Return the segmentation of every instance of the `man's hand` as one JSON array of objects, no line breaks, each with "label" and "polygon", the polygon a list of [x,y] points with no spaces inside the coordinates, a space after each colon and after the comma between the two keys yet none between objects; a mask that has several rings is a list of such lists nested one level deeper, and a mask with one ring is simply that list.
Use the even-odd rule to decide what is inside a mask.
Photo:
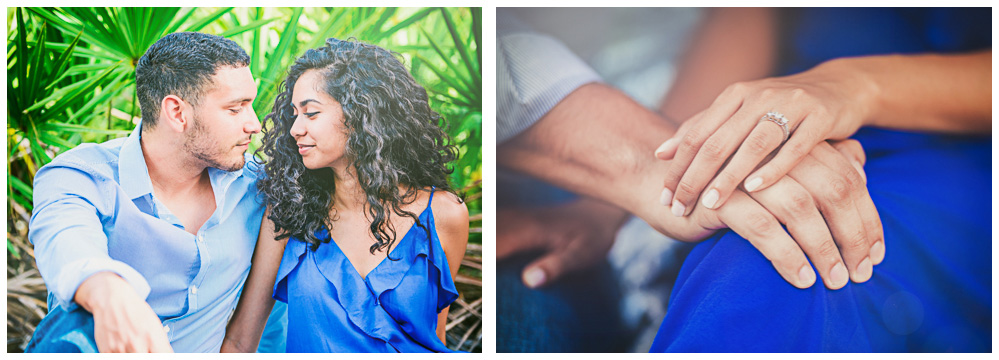
[{"label": "man's hand", "polygon": [[114,273],[101,272],[87,278],[79,287],[74,297],[75,301],[93,314],[95,326],[94,333],[99,352],[130,353],[173,352],[162,324],[158,317],[148,304],[136,294],[132,287],[123,279]]},{"label": "man's hand", "polygon": [[[858,142],[851,140],[833,144],[821,143],[786,176],[769,188],[747,195],[742,189],[733,197],[738,202],[721,206],[716,212],[699,204],[692,213],[695,221],[675,223],[666,215],[667,209],[661,208],[659,216],[651,217],[664,232],[680,240],[695,241],[702,239],[706,231],[727,227],[744,237],[774,264],[775,269],[791,284],[800,288],[810,287],[817,278],[805,256],[810,260],[830,289],[840,289],[852,278],[854,282],[865,282],[871,277],[874,264],[880,263],[884,256],[883,233],[878,214],[865,187],[862,166],[865,158]],[[787,233],[780,225],[787,225]]]},{"label": "man's hand", "polygon": [[597,263],[605,258],[614,241],[615,233],[627,216],[625,211],[605,203],[589,198],[584,198],[565,205],[533,209],[503,209],[498,212],[497,258],[502,259],[516,254],[534,250],[544,251],[543,255],[526,266],[522,274],[522,280],[527,287],[535,288],[546,285],[574,271],[584,269]]}]

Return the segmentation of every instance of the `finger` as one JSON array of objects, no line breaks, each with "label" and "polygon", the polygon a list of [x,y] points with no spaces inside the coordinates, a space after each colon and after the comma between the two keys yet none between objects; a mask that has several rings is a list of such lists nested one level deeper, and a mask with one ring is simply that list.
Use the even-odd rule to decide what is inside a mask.
[{"label": "finger", "polygon": [[529,211],[524,209],[504,209],[497,212],[497,230],[496,253],[497,259],[503,259],[516,254],[538,250],[546,246],[546,242],[539,240],[545,234],[536,226],[532,223],[536,221]]},{"label": "finger", "polygon": [[772,159],[746,178],[744,185],[747,191],[751,192],[766,188],[785,175],[803,158],[810,153],[812,148],[820,141],[825,140],[819,135],[820,133],[813,123],[820,123],[816,121],[809,122],[806,116],[784,144],[780,148]]},{"label": "finger", "polygon": [[[753,117],[744,107],[738,111],[704,142],[695,157],[678,184],[674,195],[672,211],[674,215],[687,215],[693,210],[695,202],[708,183],[718,172],[729,158],[744,141],[755,125]],[[773,147],[776,148],[776,142]]]},{"label": "finger", "polygon": [[166,337],[164,333],[159,336],[155,336],[149,348],[150,352],[159,353],[172,353],[173,351],[172,347]]},{"label": "finger", "polygon": [[829,144],[837,151],[851,161],[852,165],[856,168],[860,175],[866,183],[866,174],[863,166],[866,162],[866,155],[861,145],[858,141],[851,139],[839,141],[828,141]]},{"label": "finger", "polygon": [[[736,192],[730,199],[729,205],[718,209],[720,218],[734,231],[745,238],[768,259],[772,262],[774,267],[781,276],[792,285],[799,288],[809,288],[815,281],[815,274],[811,269],[805,256],[801,249],[783,229],[774,216],[744,193]],[[808,267],[807,271],[803,270]]]},{"label": "finger", "polygon": [[654,156],[661,160],[669,160],[674,157],[679,146],[679,141],[684,135],[688,128],[699,122],[699,120],[703,113],[703,111],[696,114],[686,121],[680,124],[677,130],[672,137],[663,142],[655,151]]},{"label": "finger", "polygon": [[[849,279],[847,270],[840,256],[839,249],[833,240],[832,236],[813,199],[806,189],[791,178],[783,177],[771,187],[751,194],[752,198],[773,214],[782,223],[786,225],[788,231],[793,239],[805,253],[823,280],[826,287],[836,290],[845,286]],[[801,271],[812,271],[811,267],[801,269]]]},{"label": "finger", "polygon": [[715,178],[702,197],[702,204],[706,207],[714,209],[720,207],[728,198],[749,173],[758,167],[772,151],[778,147],[783,139],[783,132],[780,127],[768,121],[763,121],[755,124],[751,132],[741,144],[738,150]]},{"label": "finger", "polygon": [[789,175],[805,188],[813,196],[838,247],[852,280],[857,283],[869,280],[873,270],[870,255],[871,244],[860,214],[854,200],[855,193],[862,190],[858,188],[862,182],[851,165],[840,156],[842,163],[835,163],[830,167],[827,161],[816,157],[818,161],[799,164]]},{"label": "finger", "polygon": [[[856,172],[860,179],[852,180],[859,183],[853,194],[853,198],[868,237],[868,241],[871,245],[870,254],[872,265],[880,264],[884,260],[885,253],[883,225],[866,185],[866,179],[862,168]],[[835,145],[829,146],[820,143],[813,155],[828,167],[839,167],[841,173],[851,176],[850,170],[846,167],[849,160],[843,159],[842,152],[835,149]],[[843,145],[847,147],[853,146],[848,143]],[[849,139],[859,147],[859,143]],[[854,168],[859,164],[854,163]],[[866,160],[866,156],[860,159]]]},{"label": "finger", "polygon": [[608,251],[594,251],[585,247],[593,243],[580,238],[570,242],[563,248],[550,248],[550,252],[526,266],[522,274],[522,279],[525,285],[532,288],[543,286],[557,280],[570,273],[589,267],[601,259]]},{"label": "finger", "polygon": [[[741,105],[741,100],[729,100],[733,96],[723,94],[707,109],[702,112],[699,118],[688,120],[691,124],[680,133],[675,136],[678,148],[668,169],[665,174],[664,183],[663,199],[667,200],[662,204],[666,205],[672,203],[672,196],[675,191],[680,180],[693,160],[702,143],[721,126]],[[682,211],[681,214],[687,211]]]},{"label": "finger", "polygon": [[150,352],[149,349],[148,342],[144,341],[138,341],[134,338],[126,344],[125,352],[130,353],[146,353]]}]

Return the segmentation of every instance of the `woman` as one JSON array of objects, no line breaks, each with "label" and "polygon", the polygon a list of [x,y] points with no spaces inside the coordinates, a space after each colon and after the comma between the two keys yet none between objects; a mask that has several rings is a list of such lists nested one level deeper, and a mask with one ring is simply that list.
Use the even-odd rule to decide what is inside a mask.
[{"label": "woman", "polygon": [[227,331],[223,351],[254,351],[274,297],[288,304],[288,352],[446,352],[444,333],[449,304],[458,296],[453,280],[466,249],[468,230],[467,208],[447,183],[448,163],[456,158],[456,150],[440,126],[440,116],[428,107],[426,91],[418,85],[392,52],[376,46],[330,38],[324,47],[309,50],[292,65],[271,114],[266,117],[263,151],[269,160],[264,165],[267,177],[257,185],[267,197],[269,207],[242,298]]},{"label": "woman", "polygon": [[[991,334],[991,283],[990,252],[991,218],[989,198],[991,164],[991,15],[983,9],[863,9],[719,9],[708,17],[661,109],[671,118],[686,120],[676,135],[656,152],[661,159],[675,159],[667,175],[664,202],[676,216],[686,216],[693,207],[719,208],[738,185],[753,193],[766,188],[823,140],[850,137],[862,143],[867,155],[867,186],[884,225],[884,241],[863,241],[862,228],[843,229],[847,245],[869,250],[824,266],[813,262],[821,277],[846,277],[844,266],[853,282],[835,290],[817,286],[802,290],[791,288],[773,276],[768,262],[734,233],[721,234],[698,245],[684,263],[652,351],[698,351],[848,351],[988,351]],[[840,209],[856,205],[842,200]],[[840,210],[822,209],[825,216]]]}]

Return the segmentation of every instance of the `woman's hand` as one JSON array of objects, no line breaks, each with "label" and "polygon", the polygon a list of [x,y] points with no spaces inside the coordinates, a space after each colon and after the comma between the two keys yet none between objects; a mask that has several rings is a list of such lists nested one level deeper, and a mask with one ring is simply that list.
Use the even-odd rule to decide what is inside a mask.
[{"label": "woman's hand", "polygon": [[[708,108],[683,123],[676,135],[662,144],[656,152],[657,158],[674,160],[666,174],[665,187],[672,191],[670,198],[672,213],[677,216],[688,215],[699,196],[704,207],[715,209],[724,204],[742,181],[747,192],[759,191],[773,185],[808,155],[817,144],[828,139],[845,139],[857,131],[864,123],[876,90],[874,86],[849,68],[833,61],[796,75],[733,84],[723,91]],[[760,166],[768,155],[779,148],[772,160]]]},{"label": "woman's hand", "polygon": [[[829,289],[840,289],[851,279],[856,282],[865,282],[871,277],[874,265],[880,263],[884,257],[883,232],[877,211],[866,190],[861,164],[866,160],[858,142],[849,140],[832,144],[820,143],[799,165],[769,188],[748,195],[740,190],[733,194],[729,203],[714,211],[698,204],[690,217],[678,218],[666,215],[662,220],[667,224],[672,219],[691,218],[692,222],[683,224],[694,225],[693,231],[686,226],[668,224],[673,231],[664,231],[681,240],[694,241],[702,239],[705,235],[696,229],[715,229],[728,227],[745,238],[774,264],[775,269],[793,286],[806,288],[814,284],[816,277],[809,264],[809,258]],[[782,223],[786,225],[787,233],[780,227]]]}]

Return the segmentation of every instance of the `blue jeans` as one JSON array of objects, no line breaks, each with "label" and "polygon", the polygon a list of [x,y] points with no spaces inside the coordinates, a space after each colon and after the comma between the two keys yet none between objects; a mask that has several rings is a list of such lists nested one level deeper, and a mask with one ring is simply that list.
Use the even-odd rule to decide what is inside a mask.
[{"label": "blue jeans", "polygon": [[[55,304],[38,325],[29,343],[25,349],[25,353],[98,353],[96,342],[94,338],[94,322],[92,314],[80,307],[72,311],[68,311]],[[264,353],[279,352],[285,352],[287,313],[287,307],[284,303],[276,302],[268,320],[262,338],[258,347],[258,352]]]},{"label": "blue jeans", "polygon": [[[631,335],[624,330],[618,311],[621,296],[610,266],[606,261],[590,268],[567,276],[541,289],[531,289],[522,284],[520,275],[524,267],[534,259],[537,254],[522,254],[497,263],[497,352],[625,352]],[[577,195],[536,180],[507,175],[499,177],[497,206],[534,206],[555,205],[575,200]],[[499,226],[515,226],[515,224],[499,224]]]}]

